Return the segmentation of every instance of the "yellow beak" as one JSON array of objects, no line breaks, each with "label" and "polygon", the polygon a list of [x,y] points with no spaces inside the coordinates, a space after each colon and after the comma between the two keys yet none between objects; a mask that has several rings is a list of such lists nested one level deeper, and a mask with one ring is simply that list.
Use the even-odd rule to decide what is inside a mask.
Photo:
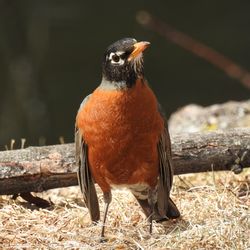
[{"label": "yellow beak", "polygon": [[150,42],[144,41],[140,42],[138,42],[134,44],[134,49],[128,58],[128,61],[132,61],[130,60],[134,59],[147,48],[150,44]]}]

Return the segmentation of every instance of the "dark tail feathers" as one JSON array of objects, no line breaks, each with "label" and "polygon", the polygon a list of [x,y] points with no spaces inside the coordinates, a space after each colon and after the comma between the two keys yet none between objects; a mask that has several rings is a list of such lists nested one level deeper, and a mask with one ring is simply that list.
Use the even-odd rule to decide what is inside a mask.
[{"label": "dark tail feathers", "polygon": [[[157,203],[156,202],[155,211],[153,216],[153,220],[154,220],[158,222],[164,221],[170,219],[174,219],[180,217],[180,213],[178,209],[170,197],[169,199],[168,208],[166,212],[166,216],[164,216],[164,217],[159,214],[158,209]],[[147,199],[145,200],[137,199],[139,198],[135,197],[142,208],[146,216],[149,217],[151,214],[151,208],[149,204]]]}]

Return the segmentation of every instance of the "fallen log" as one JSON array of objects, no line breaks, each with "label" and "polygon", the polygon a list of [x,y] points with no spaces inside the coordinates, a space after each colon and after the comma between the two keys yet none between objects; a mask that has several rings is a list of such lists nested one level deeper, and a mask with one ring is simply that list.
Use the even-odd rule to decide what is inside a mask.
[{"label": "fallen log", "polygon": [[[77,168],[74,155],[75,153],[74,144],[57,145],[38,147],[29,147],[25,149],[5,151],[0,152],[0,195],[6,195],[33,192],[39,192],[54,188],[64,187],[77,185],[77,177],[76,172]],[[211,171],[232,170],[236,173],[241,172],[243,168],[250,167],[250,128],[240,129],[234,129],[226,131],[220,131],[185,134],[176,134],[172,136],[172,146],[174,166],[174,174],[177,175],[191,173],[195,173]]]}]

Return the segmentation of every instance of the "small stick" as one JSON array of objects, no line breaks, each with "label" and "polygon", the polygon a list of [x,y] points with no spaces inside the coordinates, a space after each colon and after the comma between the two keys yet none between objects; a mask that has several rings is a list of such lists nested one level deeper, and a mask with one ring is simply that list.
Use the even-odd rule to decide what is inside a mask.
[{"label": "small stick", "polygon": [[181,31],[151,15],[148,11],[139,11],[136,16],[137,22],[143,26],[157,33],[165,38],[169,41],[177,45],[203,59],[207,61],[216,67],[225,72],[228,76],[237,80],[241,82],[245,87],[250,88],[250,73],[239,65],[230,59],[214,49],[195,39]]}]

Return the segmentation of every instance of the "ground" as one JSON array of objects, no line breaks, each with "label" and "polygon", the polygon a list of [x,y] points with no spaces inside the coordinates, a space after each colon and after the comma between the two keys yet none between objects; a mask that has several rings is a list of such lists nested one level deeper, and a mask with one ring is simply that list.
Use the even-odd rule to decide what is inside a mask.
[{"label": "ground", "polygon": [[[120,249],[230,249],[250,249],[250,171],[249,169],[238,175],[228,172],[196,174],[176,176],[172,193],[173,198],[180,210],[182,215],[180,219],[159,223],[153,223],[153,235],[149,235],[149,227],[142,211],[130,193],[125,190],[117,190],[113,192],[113,200],[110,207],[106,231],[107,242],[103,243],[99,242],[101,223],[95,225],[91,224],[87,210],[82,201],[80,192],[78,187],[63,188],[48,191],[38,195],[43,198],[50,199],[54,204],[50,209],[40,209],[27,203],[20,198],[12,200],[10,196],[0,196],[0,249]],[[99,189],[101,211],[103,212],[102,196]]]}]

